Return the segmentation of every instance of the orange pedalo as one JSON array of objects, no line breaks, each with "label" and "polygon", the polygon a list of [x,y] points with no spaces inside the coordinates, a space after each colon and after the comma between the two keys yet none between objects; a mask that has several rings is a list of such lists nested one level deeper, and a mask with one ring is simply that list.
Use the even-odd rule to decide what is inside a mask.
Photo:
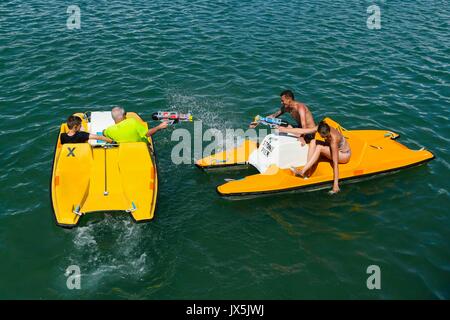
[{"label": "orange pedalo", "polygon": [[[239,165],[251,165],[258,169],[259,174],[251,175],[239,180],[230,181],[217,187],[217,192],[224,197],[235,197],[250,196],[299,190],[319,189],[331,186],[333,179],[333,170],[329,160],[320,161],[308,179],[295,176],[291,169],[292,167],[299,168],[305,166],[308,150],[308,145],[303,146],[298,142],[297,137],[287,134],[277,133],[266,136],[259,146],[255,141],[247,140],[240,146],[234,149],[215,154],[197,161],[196,166],[203,169],[222,168]],[[423,149],[419,150],[412,150],[395,140],[399,135],[387,130],[347,130],[329,118],[324,121],[342,133],[350,146],[352,154],[350,161],[345,164],[339,164],[339,181],[354,180],[418,165],[433,159],[434,155],[429,151]],[[316,133],[316,138],[320,136]]]}]

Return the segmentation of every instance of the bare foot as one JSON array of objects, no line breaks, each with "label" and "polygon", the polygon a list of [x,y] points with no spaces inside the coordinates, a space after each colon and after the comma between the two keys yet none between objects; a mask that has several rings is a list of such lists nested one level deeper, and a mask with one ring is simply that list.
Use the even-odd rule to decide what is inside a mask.
[{"label": "bare foot", "polygon": [[296,169],[295,167],[291,167],[291,171],[293,172],[296,177],[301,177],[305,179],[309,178],[308,177],[303,170]]},{"label": "bare foot", "polygon": [[300,172],[300,170],[294,167],[290,167],[290,169],[295,176],[299,176],[298,175]]}]

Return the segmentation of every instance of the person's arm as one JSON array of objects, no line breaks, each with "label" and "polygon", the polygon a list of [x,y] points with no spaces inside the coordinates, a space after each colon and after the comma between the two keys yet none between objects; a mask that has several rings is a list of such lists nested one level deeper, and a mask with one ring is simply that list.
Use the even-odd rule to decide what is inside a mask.
[{"label": "person's arm", "polygon": [[299,136],[301,136],[307,134],[312,134],[316,132],[318,127],[304,129],[302,128],[288,128],[279,126],[279,127],[276,128],[280,131],[278,132],[289,133]]},{"label": "person's arm", "polygon": [[333,164],[333,176],[334,180],[333,185],[332,192],[335,193],[339,192],[340,190],[338,182],[339,178],[339,155],[338,153],[339,151],[337,143],[335,139],[334,138],[332,142],[330,145],[331,153]]},{"label": "person's arm", "polygon": [[168,124],[168,122],[164,121],[157,126],[152,128],[147,131],[146,136],[149,137],[156,133],[157,132],[163,129],[167,128]]},{"label": "person's arm", "polygon": [[89,134],[89,139],[98,140],[107,141],[105,142],[111,143],[114,141],[108,137],[101,135]]},{"label": "person's arm", "polygon": [[[285,107],[281,107],[278,111],[272,114],[267,116],[267,118],[277,118],[283,114],[285,113]],[[253,128],[257,127],[259,123],[255,122],[251,122],[249,126],[249,128]]]},{"label": "person's arm", "polygon": [[300,114],[301,126],[302,128],[306,128],[307,127],[306,124],[306,115],[305,108],[303,107],[301,107],[299,113]]},{"label": "person's arm", "polygon": [[257,127],[259,123],[255,122],[251,122],[249,126],[249,128],[253,129],[253,128]]},{"label": "person's arm", "polygon": [[283,105],[278,111],[272,114],[267,116],[268,117],[277,118],[283,114],[285,113],[285,108]]}]

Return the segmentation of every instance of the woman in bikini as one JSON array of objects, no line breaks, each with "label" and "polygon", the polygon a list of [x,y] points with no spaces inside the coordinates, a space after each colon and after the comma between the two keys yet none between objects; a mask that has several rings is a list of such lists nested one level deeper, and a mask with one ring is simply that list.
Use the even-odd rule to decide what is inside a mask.
[{"label": "woman in bikini", "polygon": [[318,161],[321,155],[323,155],[332,161],[333,167],[334,180],[332,192],[336,193],[340,191],[338,182],[339,178],[339,168],[338,164],[344,164],[349,162],[351,155],[351,150],[349,145],[344,136],[340,132],[323,121],[321,121],[317,127],[313,129],[294,129],[280,127],[278,128],[280,132],[286,132],[296,134],[304,134],[317,132],[325,139],[325,143],[317,142],[315,139],[310,142],[308,151],[307,162],[301,171],[295,171],[296,175],[306,178],[308,170]]}]

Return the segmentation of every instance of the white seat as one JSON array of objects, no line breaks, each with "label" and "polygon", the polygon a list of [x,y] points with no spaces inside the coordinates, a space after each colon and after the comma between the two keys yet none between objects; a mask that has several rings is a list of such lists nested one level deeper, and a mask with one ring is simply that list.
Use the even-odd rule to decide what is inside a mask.
[{"label": "white seat", "polygon": [[275,165],[282,169],[288,169],[292,167],[298,167],[306,165],[309,145],[302,146],[296,137],[294,136],[283,134],[268,134],[261,143],[258,149],[254,151],[250,154],[248,162],[262,173],[266,172],[271,165]]},{"label": "white seat", "polygon": [[[111,115],[111,111],[104,111],[100,112],[92,112],[91,114],[90,121],[88,125],[89,129],[89,133],[98,135],[102,135],[103,131],[104,130],[110,126],[114,125],[115,123]],[[96,146],[105,144],[107,142],[100,140],[89,140],[89,142],[92,146]]]}]

